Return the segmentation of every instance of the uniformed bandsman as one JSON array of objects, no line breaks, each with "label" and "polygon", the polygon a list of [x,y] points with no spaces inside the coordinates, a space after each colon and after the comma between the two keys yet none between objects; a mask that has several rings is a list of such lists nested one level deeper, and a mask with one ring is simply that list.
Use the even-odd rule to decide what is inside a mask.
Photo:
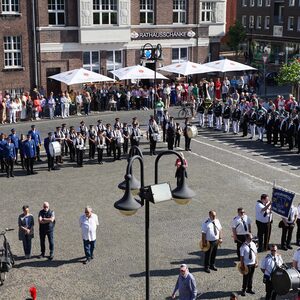
[{"label": "uniformed bandsman", "polygon": [[240,125],[241,111],[239,107],[240,106],[235,104],[233,105],[232,120],[233,134],[238,134],[240,130]]},{"label": "uniformed bandsman", "polygon": [[41,138],[39,133],[36,129],[35,125],[31,125],[31,130],[27,133],[31,135],[31,140],[34,141],[36,149],[35,151],[36,153],[36,157],[37,161],[42,161],[40,157]]},{"label": "uniformed bandsman", "polygon": [[49,132],[47,137],[44,140],[44,148],[46,152],[47,158],[48,167],[48,171],[54,170],[54,156],[51,155],[50,150],[50,143],[55,141],[55,138],[51,131]]},{"label": "uniformed bandsman", "polygon": [[243,275],[243,280],[241,296],[246,296],[246,293],[252,294],[256,294],[253,290],[253,277],[255,269],[258,265],[257,252],[256,244],[252,241],[252,236],[250,233],[246,235],[246,240],[243,244],[240,249],[240,257],[241,269],[244,270],[246,265],[248,269],[247,273]]},{"label": "uniformed bandsman", "polygon": [[69,145],[68,141],[69,135],[69,129],[67,128],[65,123],[64,122],[61,126],[61,131],[63,132],[64,136],[65,137],[64,142],[62,146],[62,156],[68,156],[69,150]]},{"label": "uniformed bandsman", "polygon": [[126,155],[127,155],[128,151],[130,136],[130,131],[127,123],[125,123],[124,122],[123,127],[121,131],[122,132],[124,141],[123,146],[123,154]]},{"label": "uniformed bandsman", "polygon": [[5,147],[7,143],[7,141],[6,141],[4,133],[1,133],[0,136],[0,157],[1,169],[1,173],[5,173],[4,172],[6,168],[5,167],[5,154],[4,156]]},{"label": "uniformed bandsman", "polygon": [[79,167],[83,167],[83,158],[85,147],[84,136],[80,133],[82,132],[77,132],[77,136],[75,142],[76,153],[77,159],[77,164]]},{"label": "uniformed bandsman", "polygon": [[76,131],[75,130],[74,126],[71,126],[69,131],[69,135],[67,139],[68,144],[69,146],[70,160],[71,162],[75,162],[76,151],[75,144],[76,139],[77,135]]},{"label": "uniformed bandsman", "polygon": [[279,225],[282,229],[281,242],[281,249],[285,250],[285,251],[289,249],[293,249],[291,245],[292,236],[295,225],[297,220],[298,214],[298,210],[292,203],[288,216],[288,218],[282,217],[282,219],[279,224]]},{"label": "uniformed bandsman", "polygon": [[170,117],[169,122],[167,122],[166,127],[166,138],[168,145],[168,150],[173,150],[175,138],[176,130],[175,132],[176,125],[174,121],[174,117]]},{"label": "uniformed bandsman", "polygon": [[[59,142],[61,147],[61,152],[64,146],[65,138],[65,136],[61,129],[61,126],[57,126],[56,129],[55,133],[54,134],[55,140]],[[59,163],[63,164],[62,153],[60,154],[62,155],[57,155],[56,157],[56,161],[57,165]]]},{"label": "uniformed bandsman", "polygon": [[254,107],[253,107],[250,112],[249,115],[249,122],[250,132],[251,134],[250,139],[254,139],[255,138],[256,128],[257,114]]},{"label": "uniformed bandsman", "polygon": [[287,125],[287,120],[284,115],[281,115],[280,118],[279,133],[280,143],[280,147],[284,147],[284,146],[286,142],[286,135],[287,129],[288,123]]},{"label": "uniformed bandsman", "polygon": [[169,114],[167,110],[164,110],[162,121],[162,125],[163,137],[163,142],[166,142],[166,124],[169,122],[170,118]]},{"label": "uniformed bandsman", "polygon": [[208,241],[210,243],[210,247],[209,250],[205,252],[204,265],[204,269],[206,273],[210,273],[210,269],[211,270],[217,271],[217,268],[215,266],[215,260],[217,253],[218,245],[223,242],[222,241],[222,227],[219,220],[216,217],[216,212],[214,211],[210,211],[209,213],[209,217],[202,225],[202,242],[204,247],[206,246]]},{"label": "uniformed bandsman", "polygon": [[88,132],[89,146],[89,159],[94,159],[96,150],[95,141],[97,132],[93,125],[90,125],[89,128]]},{"label": "uniformed bandsman", "polygon": [[19,138],[18,134],[17,134],[15,129],[13,129],[15,128],[11,129],[11,134],[8,136],[12,139],[11,140],[15,147],[16,157],[15,164],[18,164],[18,160],[19,144]]},{"label": "uniformed bandsman", "polygon": [[251,233],[251,221],[250,217],[245,214],[245,209],[241,207],[237,209],[238,215],[232,220],[232,224],[231,226],[232,228],[233,238],[237,246],[237,254],[239,260],[240,258],[240,248],[245,241],[246,239],[246,235],[247,233]]},{"label": "uniformed bandsman", "polygon": [[174,147],[180,147],[180,144],[181,136],[183,133],[183,131],[179,123],[177,121],[175,129],[175,140]]},{"label": "uniformed bandsman", "polygon": [[106,124],[106,130],[105,134],[107,150],[107,156],[110,157],[111,157],[112,148],[113,144],[112,131],[111,124],[107,123],[109,124]]},{"label": "uniformed bandsman", "polygon": [[7,142],[5,146],[4,154],[5,158],[5,162],[6,168],[7,178],[12,177],[14,177],[14,165],[16,158],[16,152],[14,144],[12,141],[10,136],[6,138]]},{"label": "uniformed bandsman", "polygon": [[222,128],[222,111],[223,109],[220,101],[218,100],[217,99],[214,107],[214,112],[216,123],[216,128],[214,129],[218,130],[221,130]]},{"label": "uniformed bandsman", "polygon": [[106,131],[106,128],[102,121],[103,120],[98,120],[97,122],[96,129],[97,133],[100,129],[100,131],[103,130],[101,131]]},{"label": "uniformed bandsman", "polygon": [[205,121],[205,112],[204,101],[199,105],[198,106],[197,111],[199,122],[199,126],[200,128],[204,127]]},{"label": "uniformed bandsman", "polygon": [[256,122],[256,126],[258,134],[258,139],[256,140],[260,141],[263,141],[263,137],[265,126],[266,118],[265,120],[265,115],[263,110],[259,110],[258,112],[258,116]]},{"label": "uniformed bandsman", "polygon": [[263,280],[264,285],[265,283],[265,287],[266,293],[265,300],[276,300],[277,295],[274,289],[272,282],[271,277],[276,268],[281,267],[283,264],[283,260],[281,256],[277,251],[277,246],[273,244],[270,249],[270,253],[268,254],[262,259],[260,267],[263,273],[264,273]]},{"label": "uniformed bandsman", "polygon": [[104,130],[98,130],[96,138],[95,143],[97,150],[98,157],[98,162],[99,164],[103,164],[103,151],[106,147],[106,143],[105,132]]},{"label": "uniformed bandsman", "polygon": [[159,133],[159,128],[154,119],[150,118],[147,133],[147,138],[149,139],[150,143],[150,155],[156,155],[156,151],[157,137]]},{"label": "uniformed bandsman", "polygon": [[191,139],[188,135],[188,127],[191,127],[192,125],[191,126],[188,116],[185,120],[184,126],[183,128],[183,132],[185,139],[185,151],[191,151],[190,145],[191,141]]},{"label": "uniformed bandsman", "polygon": [[222,115],[223,119],[224,127],[224,133],[228,133],[230,129],[230,125],[229,123],[231,115],[231,108],[228,102],[226,102],[224,107]]},{"label": "uniformed bandsman", "polygon": [[133,123],[133,127],[131,131],[131,136],[130,138],[131,142],[131,146],[135,146],[134,145],[139,147],[139,145],[141,137],[141,130],[138,128],[137,123]]},{"label": "uniformed bandsman", "polygon": [[31,139],[31,134],[27,134],[27,138],[23,143],[24,155],[27,172],[27,175],[34,174],[33,168],[35,157],[36,159],[36,149],[37,149],[35,141]]},{"label": "uniformed bandsman", "polygon": [[122,134],[122,133],[119,126],[117,124],[116,126],[112,133],[113,143],[112,142],[113,147],[112,151],[113,149],[114,160],[119,159],[117,160],[121,160],[121,148],[124,141]]}]

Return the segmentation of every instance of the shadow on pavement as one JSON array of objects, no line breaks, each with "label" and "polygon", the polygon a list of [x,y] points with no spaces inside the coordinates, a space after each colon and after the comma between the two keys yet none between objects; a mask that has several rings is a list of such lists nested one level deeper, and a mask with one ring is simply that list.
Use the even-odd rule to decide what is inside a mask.
[{"label": "shadow on pavement", "polygon": [[[32,267],[37,268],[43,267],[41,268],[48,267],[55,268],[63,265],[70,264],[78,263],[82,263],[85,258],[86,257],[77,257],[79,258],[75,258],[68,260],[55,260],[55,258],[51,261],[45,258],[36,260],[27,260],[21,263],[14,266],[14,268]],[[31,258],[33,258],[33,259],[37,258],[36,256]],[[17,258],[16,260],[18,261],[19,259]]]}]

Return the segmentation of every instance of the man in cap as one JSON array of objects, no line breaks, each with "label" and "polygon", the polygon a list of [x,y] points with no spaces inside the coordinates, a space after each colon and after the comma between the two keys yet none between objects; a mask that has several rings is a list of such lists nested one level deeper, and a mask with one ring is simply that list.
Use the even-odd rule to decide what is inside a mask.
[{"label": "man in cap", "polygon": [[287,121],[287,120],[284,115],[285,114],[281,114],[280,117],[279,133],[280,143],[280,147],[284,147],[284,146],[286,142],[286,134],[288,126]]},{"label": "man in cap", "polygon": [[36,149],[37,149],[35,141],[31,139],[32,135],[28,133],[27,135],[27,139],[23,142],[23,147],[25,162],[27,171],[27,175],[34,174],[33,168],[35,157],[36,159]]},{"label": "man in cap", "polygon": [[250,139],[254,139],[255,137],[256,123],[257,119],[257,115],[254,106],[251,110],[251,111],[249,115],[249,122],[250,132],[251,134]]},{"label": "man in cap", "polygon": [[55,141],[55,139],[52,133],[53,132],[49,132],[47,137],[44,140],[44,148],[46,152],[47,155],[48,171],[54,170],[54,156],[51,155],[50,150],[50,143]]},{"label": "man in cap", "polygon": [[41,138],[39,133],[36,129],[35,125],[31,125],[31,130],[27,133],[31,135],[31,140],[33,140],[35,145],[36,151],[35,149],[36,155],[35,154],[37,161],[42,161],[40,157]]},{"label": "man in cap", "polygon": [[166,127],[166,138],[168,145],[168,150],[173,150],[175,137],[176,131],[176,125],[174,121],[174,117],[170,117],[169,122],[167,122]]},{"label": "man in cap", "polygon": [[4,133],[0,133],[0,159],[1,167],[1,171],[3,174],[5,167],[5,154],[4,156],[5,149],[7,142],[5,138],[5,137]]},{"label": "man in cap", "polygon": [[64,135],[64,139],[65,138],[62,145],[62,156],[68,156],[69,148],[67,140],[69,136],[69,129],[67,128],[65,123],[64,122],[61,126],[61,130]]},{"label": "man in cap", "polygon": [[4,151],[5,161],[6,168],[7,178],[12,177],[14,177],[13,171],[14,169],[14,163],[16,158],[16,154],[15,147],[11,140],[11,137],[7,137],[6,139],[7,143],[6,143]]},{"label": "man in cap", "polygon": [[17,159],[18,161],[18,157],[19,143],[19,136],[17,134],[15,129],[13,129],[15,128],[11,129],[11,134],[8,136],[12,139],[11,140],[15,147],[16,156],[15,163],[18,164]]},{"label": "man in cap", "polygon": [[61,126],[57,126],[56,129],[55,133],[54,134],[55,140],[59,142],[61,147],[61,154],[56,156],[56,162],[57,164],[60,163],[62,164],[63,163],[62,154],[63,148],[64,146],[65,136],[61,129]]},{"label": "man in cap", "polygon": [[187,265],[183,263],[180,267],[180,273],[177,280],[174,290],[172,294],[172,299],[176,299],[176,293],[178,290],[179,294],[179,300],[195,300],[197,296],[197,292],[196,283],[194,276],[190,273]]}]

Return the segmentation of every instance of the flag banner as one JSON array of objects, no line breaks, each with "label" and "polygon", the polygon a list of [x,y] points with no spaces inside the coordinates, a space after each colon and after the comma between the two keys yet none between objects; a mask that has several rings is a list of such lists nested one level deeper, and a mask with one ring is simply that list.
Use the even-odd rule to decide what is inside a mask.
[{"label": "flag banner", "polygon": [[288,218],[289,212],[295,196],[296,195],[292,192],[277,188],[273,187],[272,200],[272,211],[280,216]]}]

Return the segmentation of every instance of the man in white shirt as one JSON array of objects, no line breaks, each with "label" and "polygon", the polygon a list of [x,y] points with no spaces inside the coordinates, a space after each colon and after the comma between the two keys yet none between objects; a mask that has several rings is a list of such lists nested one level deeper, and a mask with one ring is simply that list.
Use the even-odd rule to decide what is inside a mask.
[{"label": "man in white shirt", "polygon": [[251,221],[250,217],[245,214],[245,210],[241,207],[237,209],[238,214],[232,221],[232,226],[231,224],[234,242],[237,244],[237,254],[239,261],[240,259],[240,248],[245,241],[247,233],[251,233]]},{"label": "man in white shirt", "polygon": [[289,213],[288,218],[284,218],[283,216],[281,223],[280,221],[280,227],[282,228],[281,243],[281,249],[285,250],[285,251],[289,249],[293,249],[291,245],[292,234],[297,220],[298,215],[298,211],[296,207],[293,205],[292,204]]},{"label": "man in white shirt", "polygon": [[267,254],[263,259],[261,262],[260,268],[264,274],[263,281],[266,287],[266,294],[265,299],[268,300],[276,300],[277,295],[273,287],[273,285],[271,279],[272,274],[276,269],[276,268],[281,266],[283,265],[283,261],[281,255],[277,253],[277,246],[273,244],[271,247],[271,253]]},{"label": "man in white shirt", "polygon": [[86,264],[90,262],[93,258],[93,254],[95,246],[96,240],[96,231],[97,227],[99,224],[98,220],[98,216],[92,212],[92,208],[88,206],[85,208],[85,212],[84,214],[80,216],[79,223],[82,231],[82,235],[86,260],[82,263]]},{"label": "man in white shirt", "polygon": [[217,253],[218,245],[222,243],[222,227],[219,220],[216,217],[216,212],[214,211],[210,211],[209,213],[209,217],[202,225],[202,241],[204,248],[209,240],[210,246],[209,250],[205,252],[204,266],[204,270],[206,273],[210,273],[210,269],[211,270],[217,271],[217,268],[215,266],[215,260]]},{"label": "man in white shirt", "polygon": [[261,199],[257,201],[255,209],[256,213],[256,222],[257,228],[258,244],[259,244],[258,248],[258,252],[266,251],[267,250],[270,237],[271,233],[272,211],[271,210],[271,202],[268,195],[266,194],[261,194]]},{"label": "man in white shirt", "polygon": [[258,265],[257,260],[257,249],[255,244],[252,240],[252,236],[251,234],[247,234],[246,236],[246,240],[243,244],[240,249],[240,255],[241,269],[244,270],[246,265],[248,269],[248,274],[243,275],[243,282],[241,296],[245,296],[246,292],[250,294],[255,294],[255,293],[252,289],[253,277],[255,269]]}]

